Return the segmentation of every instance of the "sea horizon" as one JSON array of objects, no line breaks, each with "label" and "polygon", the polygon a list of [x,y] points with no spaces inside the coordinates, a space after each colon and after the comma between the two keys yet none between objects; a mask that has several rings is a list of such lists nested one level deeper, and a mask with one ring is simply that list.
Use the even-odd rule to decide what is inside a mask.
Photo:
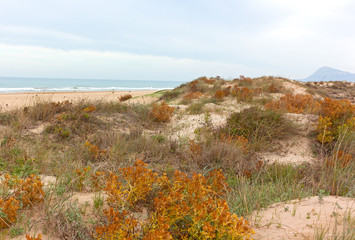
[{"label": "sea horizon", "polygon": [[188,81],[153,80],[138,80],[106,79],[93,79],[71,78],[52,78],[30,77],[0,77],[0,93],[34,92],[77,92],[100,91],[127,91],[150,90],[155,90],[172,89]]}]

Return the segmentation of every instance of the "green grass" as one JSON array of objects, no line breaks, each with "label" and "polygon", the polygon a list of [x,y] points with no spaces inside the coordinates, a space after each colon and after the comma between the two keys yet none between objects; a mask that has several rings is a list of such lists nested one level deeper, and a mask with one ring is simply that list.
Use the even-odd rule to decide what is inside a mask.
[{"label": "green grass", "polygon": [[287,201],[295,199],[300,199],[312,195],[313,188],[309,187],[306,187],[306,177],[301,173],[305,166],[284,165],[278,164],[274,164],[269,166],[265,166],[260,172],[253,174],[250,178],[242,176],[230,176],[228,179],[228,183],[230,187],[229,196],[229,203],[234,212],[239,216],[245,216],[256,210],[266,207],[274,203]]},{"label": "green grass", "polygon": [[285,139],[295,134],[296,134],[296,126],[291,122],[285,118],[280,114],[276,112],[270,111],[265,111],[255,107],[254,107],[243,110],[242,112],[236,113],[231,114],[227,120],[227,124],[219,130],[233,136],[243,136],[248,139],[251,144],[252,148],[256,151],[266,150],[271,151],[274,146],[273,141],[278,140]]}]

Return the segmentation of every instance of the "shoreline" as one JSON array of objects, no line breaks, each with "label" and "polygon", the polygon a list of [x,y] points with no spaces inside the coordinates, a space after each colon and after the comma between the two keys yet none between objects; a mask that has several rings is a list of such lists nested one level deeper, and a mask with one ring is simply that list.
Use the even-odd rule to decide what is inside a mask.
[{"label": "shoreline", "polygon": [[48,101],[59,102],[68,100],[72,102],[87,100],[92,101],[96,100],[113,101],[118,101],[118,98],[122,95],[131,94],[134,99],[130,100],[130,102],[145,103],[150,103],[154,98],[149,96],[145,96],[156,92],[161,90],[136,90],[132,91],[82,91],[60,92],[26,92],[4,93],[0,93],[0,112],[4,112],[15,109],[20,107],[29,106],[39,101]]}]

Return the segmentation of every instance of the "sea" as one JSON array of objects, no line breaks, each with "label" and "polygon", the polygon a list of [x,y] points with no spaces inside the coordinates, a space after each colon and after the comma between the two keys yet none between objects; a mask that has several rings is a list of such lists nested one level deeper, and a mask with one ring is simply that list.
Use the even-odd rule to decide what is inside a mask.
[{"label": "sea", "polygon": [[167,81],[130,80],[98,79],[80,79],[58,78],[39,78],[17,77],[0,77],[0,93],[32,92],[52,92],[99,91],[124,91],[147,90],[155,90],[172,89],[188,81],[173,81],[165,80]]}]

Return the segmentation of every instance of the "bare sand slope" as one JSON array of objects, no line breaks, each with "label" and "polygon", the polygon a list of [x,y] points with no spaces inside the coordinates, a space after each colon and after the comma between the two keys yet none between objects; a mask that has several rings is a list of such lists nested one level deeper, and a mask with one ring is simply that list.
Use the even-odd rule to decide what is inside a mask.
[{"label": "bare sand slope", "polygon": [[334,236],[340,236],[348,234],[355,228],[355,199],[350,198],[330,196],[320,197],[316,196],[308,199],[304,199],[300,201],[296,200],[289,203],[279,203],[271,206],[264,210],[254,212],[251,217],[251,222],[256,233],[253,237],[255,239],[271,240],[292,239],[334,239]]},{"label": "bare sand slope", "polygon": [[130,100],[132,102],[150,103],[151,97],[147,96],[143,97],[144,95],[151,94],[155,92],[155,90],[145,90],[143,91],[122,91],[88,92],[51,92],[29,93],[0,93],[0,112],[5,111],[24,106],[29,106],[39,101],[54,101],[54,102],[67,100],[75,102],[75,101],[90,100],[99,100],[108,101],[117,100],[121,95],[130,94],[134,97],[141,97]]}]

